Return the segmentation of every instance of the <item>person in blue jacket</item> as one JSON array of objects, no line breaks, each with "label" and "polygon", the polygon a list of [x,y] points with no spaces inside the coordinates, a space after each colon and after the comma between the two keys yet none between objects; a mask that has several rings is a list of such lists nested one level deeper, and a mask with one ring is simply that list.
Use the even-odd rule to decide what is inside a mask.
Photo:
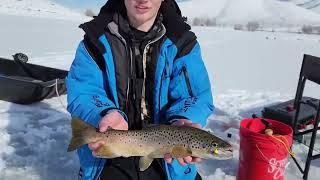
[{"label": "person in blue jacket", "polygon": [[[68,110],[72,115],[80,118],[98,128],[101,133],[107,131],[108,127],[121,130],[138,130],[151,124],[166,124],[180,126],[191,126],[199,128],[204,126],[208,117],[214,110],[210,81],[201,54],[200,46],[195,35],[191,30],[190,26],[186,23],[177,4],[174,0],[109,0],[101,9],[98,15],[92,20],[79,26],[85,31],[84,39],[80,42],[66,81],[67,86]],[[94,153],[105,142],[96,142],[82,147],[77,150],[81,167],[79,174],[79,179],[92,180],[100,179],[115,180],[188,180],[201,179],[194,165],[202,160],[196,157],[187,157],[179,159],[172,159],[170,154],[166,154],[164,159],[156,160],[144,173],[138,170],[138,157],[106,159],[96,158]]]}]

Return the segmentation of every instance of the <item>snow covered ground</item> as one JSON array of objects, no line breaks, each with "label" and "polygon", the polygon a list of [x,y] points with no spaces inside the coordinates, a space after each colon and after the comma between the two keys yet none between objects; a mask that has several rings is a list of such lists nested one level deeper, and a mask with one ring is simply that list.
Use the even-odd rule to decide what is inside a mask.
[{"label": "snow covered ground", "polygon": [[[306,53],[320,57],[320,36],[283,33],[234,31],[234,29],[194,27],[193,29],[197,34],[202,47],[203,56],[212,82],[215,99],[216,113],[209,118],[206,128],[210,129],[216,134],[226,138],[227,133],[233,133],[231,141],[235,147],[234,158],[226,161],[203,161],[199,166],[200,174],[207,180],[218,180],[235,179],[238,167],[239,139],[239,123],[242,118],[250,117],[252,113],[259,113],[263,106],[293,98],[297,83],[303,55]],[[30,105],[21,105],[0,101],[0,179],[7,180],[23,179],[28,180],[65,180],[76,179],[76,174],[80,164],[75,154],[66,152],[67,146],[70,136],[70,116],[64,108],[66,104],[66,96],[61,96]],[[77,27],[82,20],[75,18],[71,20],[59,20],[51,18],[39,18],[32,16],[0,14],[0,21],[2,25],[0,29],[0,57],[8,57],[17,52],[25,52],[31,57],[29,62],[68,70],[72,61],[75,49],[83,34]],[[292,160],[285,175],[285,179],[298,180],[301,176]],[[312,162],[309,179],[316,180],[320,174],[320,160]],[[293,150],[298,156],[299,160],[303,162],[308,149],[303,145],[296,144]],[[320,88],[310,82],[306,88],[306,95],[314,96],[320,98]],[[320,148],[320,137],[316,145]]]}]

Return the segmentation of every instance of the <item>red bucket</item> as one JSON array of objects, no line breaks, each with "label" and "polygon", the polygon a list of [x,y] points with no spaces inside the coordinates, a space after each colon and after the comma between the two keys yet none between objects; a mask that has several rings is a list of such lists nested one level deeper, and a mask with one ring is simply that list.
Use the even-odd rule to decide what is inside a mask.
[{"label": "red bucket", "polygon": [[292,144],[292,136],[293,132],[291,127],[285,124],[278,121],[273,120],[265,119],[271,126],[267,128],[274,130],[273,131],[273,135],[268,135],[263,132],[266,128],[266,123],[263,122],[262,119],[257,118],[243,119],[240,124],[240,144],[239,167],[237,176],[237,180],[283,180],[283,177],[285,170],[289,164],[288,160],[289,150]]}]

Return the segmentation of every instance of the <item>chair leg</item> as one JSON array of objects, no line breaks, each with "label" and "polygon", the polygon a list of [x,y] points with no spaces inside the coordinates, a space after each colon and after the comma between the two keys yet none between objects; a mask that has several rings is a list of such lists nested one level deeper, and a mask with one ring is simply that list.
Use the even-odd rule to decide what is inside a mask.
[{"label": "chair leg", "polygon": [[306,180],[308,179],[308,175],[311,163],[313,152],[314,146],[315,136],[314,138],[314,133],[312,133],[312,136],[309,148],[309,152],[308,153],[306,162],[304,171],[303,175],[303,179]]},{"label": "chair leg", "polygon": [[306,79],[302,77],[300,77],[300,78],[297,89],[297,93],[295,98],[294,107],[296,110],[296,111],[293,124],[292,123],[293,132],[294,136],[297,132],[297,129],[298,119],[300,111],[301,101],[303,96],[304,86],[305,88]]},{"label": "chair leg", "polygon": [[315,116],[316,121],[314,125],[313,132],[312,130],[312,135],[310,143],[309,150],[307,158],[304,172],[303,177],[304,180],[306,180],[308,179],[308,175],[311,163],[311,162],[313,159],[313,152],[316,138],[317,134],[317,132],[319,124],[320,118],[319,119],[320,113],[320,101],[319,103],[317,113],[316,118]]}]

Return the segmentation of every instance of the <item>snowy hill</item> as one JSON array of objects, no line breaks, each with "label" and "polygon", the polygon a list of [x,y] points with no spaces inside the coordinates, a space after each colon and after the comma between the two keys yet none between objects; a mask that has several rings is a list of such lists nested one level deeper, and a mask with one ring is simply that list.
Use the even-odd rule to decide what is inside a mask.
[{"label": "snowy hill", "polygon": [[320,25],[320,15],[307,9],[298,6],[292,2],[272,0],[214,0],[216,1],[208,0],[189,0],[191,1],[179,2],[180,6],[184,15],[188,17],[191,23],[195,18],[210,18],[214,19],[215,23],[219,25],[225,25],[246,24],[249,22],[258,22],[260,26],[267,27],[290,27],[308,25]]},{"label": "snowy hill", "polygon": [[309,9],[316,12],[320,13],[320,0],[290,0],[299,6],[303,7],[307,9]]},{"label": "snowy hill", "polygon": [[292,2],[293,2],[299,6],[303,7],[304,8],[309,9],[315,12],[320,13],[320,0],[292,0]]},{"label": "snowy hill", "polygon": [[0,3],[0,14],[18,15],[21,16],[31,16],[44,18],[44,17],[48,18],[63,19],[74,20],[78,21],[81,20],[86,17],[78,12],[73,11],[60,5],[49,0],[1,0]]}]

